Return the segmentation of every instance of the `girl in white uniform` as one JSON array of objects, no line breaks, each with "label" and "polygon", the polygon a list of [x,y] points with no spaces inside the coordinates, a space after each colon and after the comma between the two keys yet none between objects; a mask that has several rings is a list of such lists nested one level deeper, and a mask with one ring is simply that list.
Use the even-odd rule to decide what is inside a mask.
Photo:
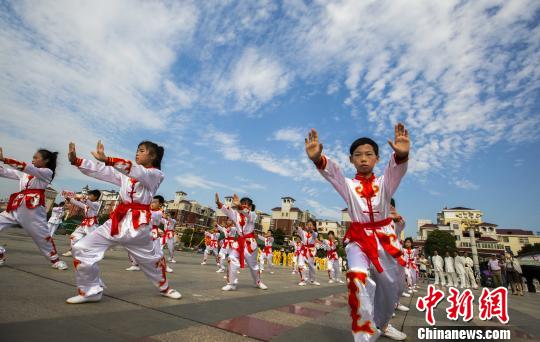
[{"label": "girl in white uniform", "polygon": [[71,257],[73,245],[78,241],[98,228],[98,220],[97,216],[100,208],[100,204],[98,201],[102,193],[98,190],[93,190],[89,192],[87,197],[81,197],[79,201],[75,198],[66,197],[66,201],[78,207],[83,209],[84,217],[81,223],[70,236],[70,240],[71,250],[62,255]]},{"label": "girl in white uniform", "polygon": [[274,274],[272,269],[273,263],[273,253],[272,248],[274,241],[271,230],[270,230],[264,235],[258,234],[258,239],[264,243],[264,247],[261,252],[259,258],[259,268],[262,273],[264,270],[264,264],[266,260],[270,274]]},{"label": "girl in white uniform", "polygon": [[318,286],[321,284],[315,280],[315,273],[316,271],[315,266],[316,244],[320,243],[317,239],[318,233],[314,231],[316,224],[314,220],[311,219],[307,222],[305,230],[298,226],[297,232],[302,244],[299,257],[298,266],[298,270],[301,280],[298,284],[300,286],[305,286],[306,284],[305,273],[306,265],[307,263],[308,271],[307,283]]},{"label": "girl in white uniform", "polygon": [[121,201],[111,214],[111,218],[93,232],[80,240],[73,246],[73,253],[78,295],[67,299],[68,303],[74,304],[101,301],[104,284],[101,279],[98,264],[108,249],[117,245],[123,246],[137,262],[144,273],[159,290],[163,296],[175,299],[181,299],[181,293],[169,287],[166,274],[166,262],[162,252],[150,237],[151,231],[151,213],[150,204],[164,177],[160,168],[164,150],[160,145],[147,141],[141,142],[138,146],[134,163],[128,160],[109,157],[105,155],[103,144],[99,140],[96,151],[92,153],[98,162],[76,157],[75,144],[70,143],[68,156],[71,163],[77,167],[82,173],[94,178],[120,186],[119,195]]},{"label": "girl in white uniform", "polygon": [[236,242],[236,234],[237,236],[236,226],[235,228],[231,219],[227,219],[225,227],[218,225],[217,227],[221,233],[223,233],[224,237],[221,248],[219,252],[220,268],[216,271],[219,273],[224,273],[226,270],[226,264],[228,255],[232,252],[234,243]]},{"label": "girl in white uniform", "polygon": [[51,215],[48,221],[48,225],[50,233],[50,236],[53,237],[57,229],[60,225],[62,221],[64,214],[64,202],[60,202],[59,204],[54,207],[53,207]]},{"label": "girl in white uniform", "polygon": [[[55,174],[57,154],[41,148],[35,153],[31,164],[4,157],[2,148],[0,148],[0,161],[6,165],[0,167],[0,177],[18,180],[20,185],[20,191],[11,195],[6,210],[0,214],[0,231],[8,227],[20,225],[31,237],[42,253],[51,263],[53,268],[63,270],[67,269],[66,263],[59,259],[54,241],[47,223],[47,215],[45,205],[45,190],[53,180]],[[0,247],[0,266],[4,263],[5,248]]]},{"label": "girl in white uniform", "polygon": [[329,279],[329,283],[333,283],[335,282],[342,283],[344,282],[340,279],[341,275],[341,268],[337,252],[339,244],[335,237],[335,233],[332,231],[328,231],[328,239],[323,240],[323,246],[327,253],[327,264]]},{"label": "girl in white uniform", "polygon": [[245,197],[240,199],[235,193],[233,197],[233,205],[238,209],[234,209],[226,206],[221,202],[217,193],[215,196],[217,206],[227,217],[233,221],[236,227],[238,236],[237,241],[233,243],[233,249],[228,257],[229,265],[229,269],[226,286],[222,287],[222,291],[233,291],[237,289],[237,273],[239,268],[244,268],[244,263],[247,263],[253,280],[254,286],[265,291],[267,287],[261,280],[261,276],[257,259],[257,244],[254,233],[255,223],[257,216],[255,212],[255,206],[250,198]]}]

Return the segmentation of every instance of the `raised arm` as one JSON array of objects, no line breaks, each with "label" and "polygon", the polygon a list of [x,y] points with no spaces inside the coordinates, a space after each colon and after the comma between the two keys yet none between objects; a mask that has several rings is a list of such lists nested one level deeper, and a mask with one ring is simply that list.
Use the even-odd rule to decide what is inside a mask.
[{"label": "raised arm", "polygon": [[235,210],[224,205],[223,204],[220,200],[218,193],[216,193],[215,196],[215,202],[218,209],[219,209],[230,219],[237,225],[239,224],[239,219],[236,211]]},{"label": "raised arm", "polygon": [[76,206],[80,208],[85,209],[86,207],[86,203],[82,201],[77,200],[74,198],[66,198],[66,202],[67,201]]},{"label": "raised arm", "polygon": [[115,169],[100,162],[96,163],[90,160],[77,157],[75,144],[72,141],[69,146],[68,158],[72,165],[76,166],[82,173],[93,178],[114,184],[121,187],[122,175],[117,171]]},{"label": "raised arm", "polygon": [[395,134],[394,141],[388,140],[389,144],[394,151],[390,158],[384,173],[384,188],[387,196],[391,197],[395,192],[405,174],[407,169],[410,146],[409,133],[403,124],[400,123],[395,126]]},{"label": "raised arm", "polygon": [[[20,172],[25,173],[37,178],[38,178],[47,182],[51,182],[52,180],[53,171],[48,168],[38,168],[30,164],[12,159],[8,158],[2,158],[1,160],[7,165],[11,166],[15,170],[9,171],[5,171],[0,173],[3,177],[13,179],[20,179]],[[5,168],[0,168],[1,169]]]},{"label": "raised arm", "polygon": [[347,203],[349,203],[346,180],[339,166],[331,160],[322,154],[323,148],[322,144],[318,141],[318,134],[316,130],[312,129],[305,140],[305,147],[308,157],[312,160],[320,174],[332,185],[345,201]]}]

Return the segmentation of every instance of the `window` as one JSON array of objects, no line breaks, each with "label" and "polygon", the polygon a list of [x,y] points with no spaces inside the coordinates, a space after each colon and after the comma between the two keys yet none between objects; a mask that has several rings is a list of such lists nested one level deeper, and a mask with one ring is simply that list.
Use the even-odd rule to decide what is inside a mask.
[{"label": "window", "polygon": [[502,238],[503,242],[509,242],[509,237],[505,236]]},{"label": "window", "polygon": [[527,237],[523,238],[524,237],[520,237],[519,240],[520,244],[529,244],[529,241]]},{"label": "window", "polygon": [[511,247],[509,246],[505,246],[505,251],[509,253],[512,253]]}]

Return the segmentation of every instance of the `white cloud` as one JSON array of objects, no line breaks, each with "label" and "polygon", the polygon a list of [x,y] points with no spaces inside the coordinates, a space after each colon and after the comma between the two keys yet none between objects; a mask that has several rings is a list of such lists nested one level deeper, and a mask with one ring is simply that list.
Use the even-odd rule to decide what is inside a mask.
[{"label": "white cloud", "polygon": [[317,217],[320,217],[341,221],[341,208],[337,207],[328,207],[321,203],[315,200],[309,199],[306,200],[306,203],[311,207],[313,214],[314,212]]},{"label": "white cloud", "polygon": [[478,190],[479,188],[479,186],[468,180],[464,179],[459,179],[454,181],[454,184],[460,188],[467,190]]},{"label": "white cloud", "polygon": [[297,147],[303,146],[305,137],[305,133],[303,129],[297,128],[287,127],[289,128],[283,128],[278,130],[274,132],[272,136],[269,140],[289,142],[294,146]]},{"label": "white cloud", "polygon": [[217,88],[221,92],[226,96],[232,94],[236,100],[236,110],[250,111],[256,109],[263,103],[284,92],[288,87],[292,77],[276,59],[262,53],[256,49],[252,48],[246,48],[243,53],[234,65],[228,79],[220,83]]},{"label": "white cloud", "polygon": [[192,189],[195,188],[200,188],[208,190],[217,191],[220,189],[226,189],[237,193],[241,193],[246,192],[241,188],[231,186],[218,182],[212,181],[200,176],[192,174],[183,174],[175,177],[176,182],[180,185],[184,187]]}]

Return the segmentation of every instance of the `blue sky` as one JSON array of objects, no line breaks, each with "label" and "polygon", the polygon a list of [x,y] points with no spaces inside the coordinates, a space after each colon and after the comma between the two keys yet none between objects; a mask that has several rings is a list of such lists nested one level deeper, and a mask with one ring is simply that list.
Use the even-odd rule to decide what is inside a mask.
[{"label": "blue sky", "polygon": [[[264,212],[279,205],[281,196],[294,196],[298,206],[325,218],[339,218],[344,203],[308,162],[303,149],[303,138],[311,127],[318,129],[327,154],[338,161],[352,178],[354,171],[347,162],[349,143],[361,136],[371,136],[381,144],[380,173],[390,153],[386,142],[396,121],[403,121],[411,132],[413,147],[409,171],[396,195],[398,207],[408,222],[407,235],[414,235],[417,218],[435,219],[435,213],[444,207],[465,206],[484,210],[485,220],[507,228],[540,229],[539,133],[540,129],[540,3],[536,1],[415,1],[340,1],[138,2],[126,1],[79,3],[71,1],[0,1],[0,143],[6,155],[27,161],[38,146],[62,152],[54,188],[76,190],[87,184],[101,188],[113,188],[83,176],[66,162],[67,142],[76,141],[80,155],[89,157],[97,139],[102,139],[109,154],[132,158],[138,141],[152,139],[166,146],[163,169],[167,177],[159,192],[170,198],[180,189],[202,203],[212,205],[213,193],[249,195]],[[0,197],[17,190],[16,182],[0,179]]]}]

